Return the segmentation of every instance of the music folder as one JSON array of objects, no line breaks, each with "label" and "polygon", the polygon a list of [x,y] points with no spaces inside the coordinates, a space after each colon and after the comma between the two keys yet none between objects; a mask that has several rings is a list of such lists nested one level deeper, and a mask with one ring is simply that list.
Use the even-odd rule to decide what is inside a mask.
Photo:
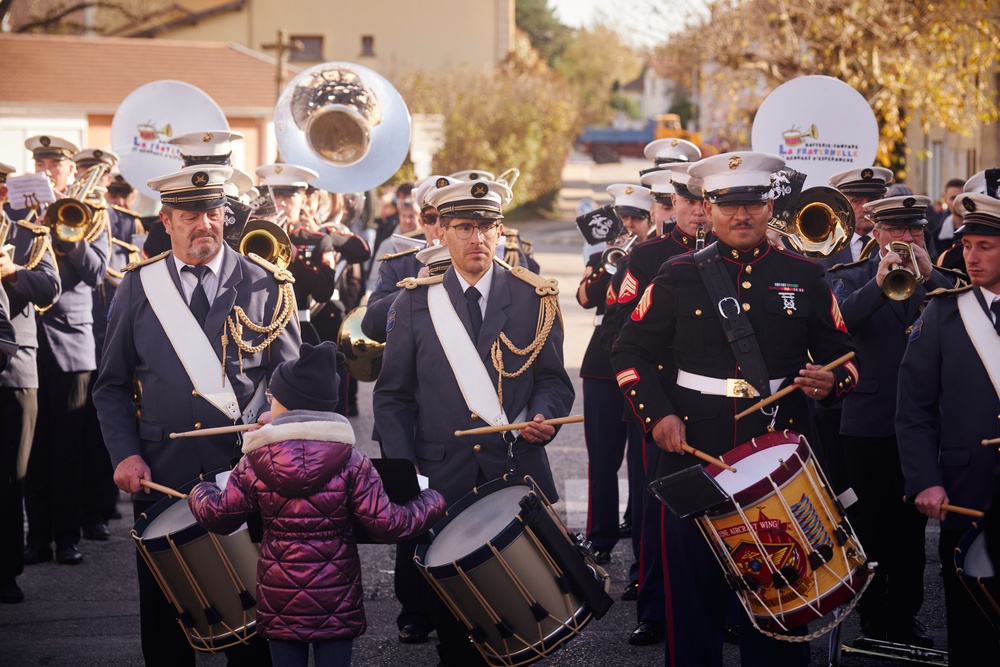
[{"label": "music folder", "polygon": [[712,509],[728,501],[729,497],[714,478],[709,475],[702,465],[694,465],[677,472],[657,479],[650,483],[647,488],[669,509],[681,518],[704,515]]},{"label": "music folder", "polygon": [[[371,458],[371,462],[381,478],[386,494],[393,503],[404,504],[419,495],[420,489],[414,465],[410,460],[403,459]],[[354,523],[355,541],[360,544],[380,543],[367,535],[358,523]]]}]

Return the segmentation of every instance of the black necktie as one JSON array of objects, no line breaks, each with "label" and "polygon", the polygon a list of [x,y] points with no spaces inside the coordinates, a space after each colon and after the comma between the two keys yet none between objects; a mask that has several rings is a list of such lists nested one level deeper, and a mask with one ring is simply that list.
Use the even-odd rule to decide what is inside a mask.
[{"label": "black necktie", "polygon": [[202,265],[200,266],[184,266],[182,270],[194,274],[198,281],[190,299],[189,308],[201,327],[204,327],[207,316],[210,309],[210,305],[204,288],[203,281],[206,271],[209,270],[207,266]]},{"label": "black necktie", "polygon": [[871,236],[866,234],[866,235],[861,236],[859,240],[861,245],[859,252],[859,256],[860,258],[860,253],[871,240]]},{"label": "black necktie", "polygon": [[990,309],[994,316],[994,327],[996,330],[998,335],[1000,335],[1000,298],[994,299],[990,307]]},{"label": "black necktie", "polygon": [[479,336],[482,323],[482,313],[479,302],[481,295],[478,289],[471,285],[465,292],[468,308],[473,330],[473,340],[477,341]]}]

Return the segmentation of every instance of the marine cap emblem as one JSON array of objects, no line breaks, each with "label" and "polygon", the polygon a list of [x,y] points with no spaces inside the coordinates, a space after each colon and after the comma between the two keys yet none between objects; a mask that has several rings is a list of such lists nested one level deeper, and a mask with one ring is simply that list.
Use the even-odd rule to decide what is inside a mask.
[{"label": "marine cap emblem", "polygon": [[282,169],[282,166],[280,165],[275,165],[274,170],[274,174],[278,174],[281,173]]},{"label": "marine cap emblem", "polygon": [[670,147],[675,147],[679,145],[680,141],[681,140],[674,138],[676,139],[673,139],[670,145],[672,146]]},{"label": "marine cap emblem", "polygon": [[210,142],[213,138],[213,134],[211,132],[207,132],[203,134],[202,138],[202,142],[206,143]]},{"label": "marine cap emblem", "polygon": [[916,203],[916,202],[915,198],[910,197],[906,199],[903,202],[904,207],[908,208],[913,207]]},{"label": "marine cap emblem", "polygon": [[874,173],[872,169],[868,168],[862,170],[861,174],[861,178],[865,180],[869,180],[874,177]]},{"label": "marine cap emblem", "polygon": [[634,190],[631,186],[627,186],[624,192],[625,195],[629,195],[633,194]]},{"label": "marine cap emblem", "polygon": [[962,199],[962,204],[966,211],[971,213],[976,211],[976,205],[975,201],[968,197]]},{"label": "marine cap emblem", "polygon": [[478,182],[472,185],[471,192],[472,196],[479,198],[485,197],[488,194],[489,190],[488,186],[484,183]]},{"label": "marine cap emblem", "polygon": [[435,183],[435,186],[440,189],[447,186],[449,182],[447,178],[443,177],[438,179]]},{"label": "marine cap emblem", "polygon": [[729,169],[734,170],[739,167],[742,163],[742,158],[738,156],[733,156],[729,159],[728,166]]},{"label": "marine cap emblem", "polygon": [[51,144],[51,139],[47,136],[43,136],[39,138],[39,142],[42,146],[47,147]]}]

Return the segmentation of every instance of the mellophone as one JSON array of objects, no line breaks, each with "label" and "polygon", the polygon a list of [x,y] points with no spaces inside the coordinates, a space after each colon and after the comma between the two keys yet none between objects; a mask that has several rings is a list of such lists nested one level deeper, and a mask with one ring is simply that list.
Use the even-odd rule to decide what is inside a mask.
[{"label": "mellophone", "polygon": [[465,627],[486,662],[499,667],[522,666],[543,658],[580,633],[591,619],[602,617],[613,603],[608,593],[611,578],[594,562],[585,548],[575,539],[530,477],[521,479],[505,476],[477,487],[449,508],[445,519],[434,528],[432,544],[418,546],[413,560],[432,588]]},{"label": "mellophone", "polygon": [[[718,457],[738,469],[737,473],[711,464],[704,468],[699,466],[653,481],[648,487],[666,506],[681,516],[693,516],[756,629],[767,635],[792,642],[808,641],[832,629],[846,617],[872,579],[875,564],[869,561],[846,517],[845,510],[832,491],[804,435],[787,430],[769,433],[745,443]],[[828,617],[821,629],[802,635],[789,633],[802,625]]]},{"label": "mellophone", "polygon": [[172,607],[191,646],[197,651],[216,652],[248,641],[256,632],[256,590],[259,547],[251,541],[246,525],[228,535],[214,535],[199,527],[183,495],[199,482],[216,480],[217,474],[229,472],[225,469],[206,474],[174,491],[148,481],[142,485],[167,493],[168,497],[157,502],[135,522],[131,536],[139,552]]}]

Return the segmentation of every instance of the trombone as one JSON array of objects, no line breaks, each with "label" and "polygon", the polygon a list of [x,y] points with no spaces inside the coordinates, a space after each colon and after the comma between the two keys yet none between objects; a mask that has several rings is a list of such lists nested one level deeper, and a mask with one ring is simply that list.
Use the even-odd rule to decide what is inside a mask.
[{"label": "trombone", "polygon": [[630,232],[626,235],[620,236],[616,239],[602,252],[601,263],[604,267],[606,273],[613,276],[617,272],[618,266],[622,259],[628,254],[638,238],[635,234]]},{"label": "trombone", "polygon": [[248,222],[238,245],[238,252],[244,255],[255,254],[281,269],[286,269],[290,266],[292,259],[292,244],[289,236],[285,230],[277,224],[268,220],[255,218]]},{"label": "trombone", "polygon": [[43,223],[50,228],[53,236],[59,240],[69,243],[76,243],[83,240],[92,241],[99,235],[108,219],[107,206],[93,202],[87,202],[94,194],[97,185],[110,168],[108,164],[100,163],[86,170],[68,189],[65,197],[57,200],[47,207]]},{"label": "trombone", "polygon": [[855,223],[855,217],[850,203],[844,195],[835,189],[827,186],[816,186],[803,191],[796,202],[789,222],[783,215],[772,218],[768,223],[769,228],[788,238],[791,245],[796,251],[808,257],[825,258],[832,256],[847,246],[853,234]]}]

